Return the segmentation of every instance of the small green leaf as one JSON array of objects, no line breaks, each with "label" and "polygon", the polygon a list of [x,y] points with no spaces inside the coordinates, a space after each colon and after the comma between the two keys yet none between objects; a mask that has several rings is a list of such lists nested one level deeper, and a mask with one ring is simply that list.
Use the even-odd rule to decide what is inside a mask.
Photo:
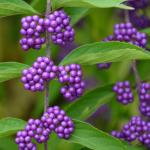
[{"label": "small green leaf", "polygon": [[65,12],[70,16],[71,20],[71,24],[74,25],[75,24],[82,18],[87,14],[90,9],[86,8],[65,8]]},{"label": "small green leaf", "polygon": [[130,7],[123,4],[121,4],[127,0],[60,0],[62,1],[58,0],[54,0],[53,3],[53,8],[56,9],[62,7],[78,7],[93,8],[95,7],[100,8],[105,8],[116,7],[124,9],[134,9]]},{"label": "small green leaf", "polygon": [[78,100],[77,100],[71,104],[66,108],[67,115],[68,115],[73,118],[80,120],[83,120],[87,118],[93,114],[101,105],[105,104],[113,98],[114,94],[112,91],[112,86],[110,85],[108,86],[100,87],[88,92]]},{"label": "small green leaf", "polygon": [[17,77],[21,76],[21,74],[22,70],[29,67],[30,66],[21,63],[13,62],[4,62],[0,63],[0,82],[3,82]]},{"label": "small green leaf", "polygon": [[150,59],[150,52],[147,51],[139,47],[128,43],[122,42],[97,42],[95,43],[87,44],[80,47],[74,50],[65,57],[60,64],[63,65],[73,63],[77,63],[87,65],[91,65],[106,62],[115,62],[132,60],[140,59],[138,60]]},{"label": "small green leaf", "polygon": [[71,139],[69,139],[70,142],[77,143],[82,145],[93,150],[128,150],[121,141],[113,137],[106,133],[95,128],[89,124],[76,120],[74,120],[75,126],[75,132],[72,134]]},{"label": "small green leaf", "polygon": [[0,122],[0,137],[8,136],[13,134],[17,132],[18,130],[22,130],[25,126],[26,122],[20,119],[8,117],[8,118],[1,119]]},{"label": "small green leaf", "polygon": [[28,4],[24,1],[22,0],[0,0],[0,17],[11,16],[11,15],[22,14],[40,14]]}]

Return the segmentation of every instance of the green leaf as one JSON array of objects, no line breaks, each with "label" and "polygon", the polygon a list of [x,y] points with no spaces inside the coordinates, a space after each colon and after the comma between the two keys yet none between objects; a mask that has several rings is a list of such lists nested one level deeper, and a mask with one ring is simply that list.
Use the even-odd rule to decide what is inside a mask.
[{"label": "green leaf", "polygon": [[88,92],[78,100],[77,100],[69,105],[66,109],[67,115],[68,115],[73,118],[80,120],[83,120],[87,118],[93,114],[101,105],[105,104],[113,98],[114,94],[112,91],[112,86],[110,85],[108,86],[100,87]]},{"label": "green leaf", "polygon": [[1,119],[0,122],[0,137],[8,136],[15,133],[19,130],[22,130],[25,126],[26,122],[22,120],[15,118],[8,117],[8,118]]},{"label": "green leaf", "polygon": [[10,149],[14,150],[18,150],[18,147],[14,140],[14,138],[6,137],[4,138],[0,138],[0,150],[12,150]]},{"label": "green leaf", "polygon": [[24,1],[22,0],[0,0],[0,17],[11,16],[11,15],[22,14],[40,14],[28,4]]},{"label": "green leaf", "polygon": [[150,28],[145,28],[147,29],[144,29],[140,32],[143,32],[147,34],[149,37],[150,35]]},{"label": "green leaf", "polygon": [[137,59],[143,60],[146,59],[150,59],[150,52],[147,51],[139,47],[128,43],[122,42],[97,42],[95,43],[87,44],[80,47],[76,49],[70,53],[64,58],[60,64],[63,65],[73,63],[77,63],[87,65],[91,65],[99,63],[108,62],[115,62],[132,60]]},{"label": "green leaf", "polygon": [[74,25],[75,24],[82,18],[87,14],[90,9],[86,8],[78,8],[74,7],[76,8],[65,8],[65,12],[70,16],[71,20],[71,24]]},{"label": "green leaf", "polygon": [[53,3],[53,8],[56,9],[62,7],[79,7],[92,8],[96,7],[101,8],[105,8],[116,7],[126,9],[134,9],[130,7],[123,4],[121,4],[127,0],[60,0],[62,1],[58,0],[54,0]]},{"label": "green leaf", "polygon": [[82,145],[93,150],[127,150],[124,144],[119,140],[113,137],[108,134],[104,133],[104,132],[99,130],[88,124],[87,123],[76,120],[74,120],[75,126],[75,132],[72,134],[71,139],[69,139],[70,142],[77,143]]},{"label": "green leaf", "polygon": [[17,77],[21,76],[21,74],[22,70],[29,67],[29,66],[26,65],[21,63],[13,62],[3,62],[1,63],[0,64],[0,82],[3,82]]}]

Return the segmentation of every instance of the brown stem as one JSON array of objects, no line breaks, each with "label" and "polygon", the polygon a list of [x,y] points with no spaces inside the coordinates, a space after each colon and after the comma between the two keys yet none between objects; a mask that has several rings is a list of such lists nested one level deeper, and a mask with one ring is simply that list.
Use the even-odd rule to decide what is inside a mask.
[{"label": "brown stem", "polygon": [[[49,99],[50,95],[49,90],[49,82],[47,82],[45,86],[46,86],[45,90],[45,94],[44,107],[44,111],[46,111],[49,105]],[[51,53],[50,44],[50,35],[46,30],[46,55],[49,59],[51,56],[49,55],[51,55],[50,51]],[[51,0],[47,0],[47,6],[45,16],[46,19],[47,17],[51,12]],[[48,145],[46,141],[44,144],[44,150],[48,150]]]},{"label": "brown stem", "polygon": [[132,67],[134,74],[137,86],[137,90],[141,89],[140,88],[141,81],[139,73],[137,69],[136,63],[135,59],[132,64]]}]

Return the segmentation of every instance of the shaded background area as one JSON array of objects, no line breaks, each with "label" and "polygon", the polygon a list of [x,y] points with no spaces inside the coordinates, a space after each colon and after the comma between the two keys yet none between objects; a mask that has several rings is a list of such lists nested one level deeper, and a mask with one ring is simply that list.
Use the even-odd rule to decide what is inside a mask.
[{"label": "shaded background area", "polygon": [[[66,47],[60,48],[61,47],[52,46],[52,57],[54,61],[58,64],[62,58],[74,48],[86,43],[100,41],[109,35],[113,33],[113,25],[120,22],[119,15],[119,11],[116,9],[91,9],[84,19],[81,19],[80,22],[75,25],[76,34],[76,38],[74,43],[70,44]],[[23,89],[23,86],[19,79],[14,79],[0,84],[0,118],[8,117],[8,116],[20,118],[26,120],[31,117],[38,118],[42,114],[43,110],[44,93],[32,93]],[[44,46],[40,51],[31,50],[27,52],[23,52],[19,44],[20,34],[19,35],[20,25],[20,20],[22,16],[13,16],[0,19],[0,62],[14,61],[23,63],[31,65],[35,60],[37,56],[45,55],[45,51]],[[139,115],[138,108],[138,100],[136,92],[135,95],[136,95],[134,104],[126,106],[121,106],[123,105],[117,103],[115,99],[110,100],[108,104],[103,106],[97,110],[98,111],[86,120],[96,127],[104,131],[110,132],[111,130],[118,129],[122,126],[122,124],[128,121],[132,115]],[[95,66],[83,66],[84,74],[84,79],[86,80],[86,84],[87,90],[94,88],[98,86],[102,86],[108,84],[112,84],[119,80],[121,81],[129,79],[134,85],[134,79],[131,68],[131,62],[122,62],[118,63],[113,63],[112,67],[108,70],[100,70]],[[63,106],[68,105],[70,102],[65,101],[59,93],[60,85],[56,80],[51,83],[50,90],[51,95],[50,100],[50,104],[53,105],[58,104],[56,105]],[[138,61],[138,67],[142,80],[150,80],[150,69],[149,65],[150,61]],[[17,148],[12,139],[14,137],[10,138],[0,139],[0,150],[17,149]],[[35,8],[43,12],[45,9],[44,0],[42,5],[35,2],[33,4]],[[70,149],[70,147],[73,147],[73,144],[63,144],[63,149]],[[57,150],[61,149],[61,144],[56,147],[51,149]],[[30,1],[27,3],[33,3]]]}]

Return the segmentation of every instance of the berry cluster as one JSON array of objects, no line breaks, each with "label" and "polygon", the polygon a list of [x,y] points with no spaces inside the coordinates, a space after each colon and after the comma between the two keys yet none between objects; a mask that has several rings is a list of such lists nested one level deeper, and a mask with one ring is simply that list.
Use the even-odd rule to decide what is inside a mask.
[{"label": "berry cluster", "polygon": [[119,102],[126,105],[126,104],[131,103],[132,103],[134,98],[132,93],[131,86],[129,81],[126,81],[122,82],[118,82],[114,85],[113,90],[115,93],[116,93],[118,102]]},{"label": "berry cluster", "polygon": [[22,28],[20,31],[20,32],[23,37],[20,41],[22,48],[25,51],[29,50],[31,48],[36,49],[40,49],[43,43],[44,44],[45,42],[45,38],[43,37],[43,33],[44,35],[46,30],[48,32],[51,34],[51,38],[54,43],[60,45],[65,45],[67,41],[68,42],[72,42],[74,39],[74,30],[71,26],[70,23],[70,19],[67,15],[63,10],[57,10],[59,11],[55,11],[44,19],[39,17],[40,16],[29,16],[22,18],[21,22],[22,24]]},{"label": "berry cluster", "polygon": [[81,96],[83,93],[85,86],[85,84],[83,80],[82,79],[82,73],[81,66],[77,64],[72,64],[65,66],[61,66],[58,68],[59,72],[59,77],[58,75],[59,82],[65,84],[61,89],[61,93],[65,96],[64,97],[70,101],[71,101]]},{"label": "berry cluster", "polygon": [[80,65],[76,64],[72,64],[65,66],[60,66],[58,67],[54,65],[53,61],[46,57],[38,57],[37,59],[29,69],[26,69],[22,71],[22,76],[21,80],[24,85],[24,88],[27,90],[33,91],[34,92],[39,91],[43,91],[44,89],[44,83],[49,81],[57,77],[58,77],[60,83],[66,84],[61,88],[61,92],[65,98],[71,101],[74,100],[82,95],[85,87],[85,84],[83,80],[82,79],[82,70]]},{"label": "berry cluster", "polygon": [[53,131],[57,134],[59,138],[63,138],[66,139],[70,138],[70,137],[74,130],[74,124],[72,120],[66,114],[66,113],[57,106],[53,106],[55,107],[49,107],[47,110],[40,119],[35,119],[37,120],[31,119],[30,118],[24,130],[23,131],[19,131],[16,136],[16,143],[18,144],[19,150],[37,150],[36,144],[32,142],[32,139],[34,139],[39,143],[46,143],[49,138],[50,133]]},{"label": "berry cluster", "polygon": [[[103,40],[104,42],[113,41],[127,42],[132,44],[135,45],[145,48],[147,43],[147,37],[145,33],[142,33],[140,32],[135,28],[133,26],[129,21],[128,23],[124,23],[116,24],[114,27],[114,34],[109,36]],[[98,68],[101,69],[106,69],[110,68],[111,64],[110,62],[108,63],[102,63],[98,64]]]},{"label": "berry cluster", "polygon": [[147,9],[149,5],[149,0],[131,0],[133,1],[129,1],[127,2],[129,6],[133,7],[136,9],[134,10],[129,11],[129,17],[134,26],[140,29],[142,29],[150,26],[150,19],[146,16],[144,11],[146,10],[144,9]]},{"label": "berry cluster", "polygon": [[35,61],[33,65],[31,65],[33,66],[28,69],[23,70],[22,75],[24,76],[21,79],[21,80],[24,84],[24,88],[27,90],[30,90],[34,92],[37,91],[43,91],[44,89],[44,82],[50,81],[51,80],[55,78],[57,74],[56,75],[57,71],[57,66],[54,65],[53,60],[52,62],[49,58],[45,57],[38,57],[36,61],[36,63]]},{"label": "berry cluster", "polygon": [[143,121],[141,117],[137,116],[133,116],[135,117],[132,117],[130,121],[128,121],[130,122],[124,125],[122,130],[120,131],[122,132],[112,131],[111,135],[115,137],[126,141],[130,142],[134,141],[138,139],[141,143],[147,145],[145,146],[150,147],[150,122]]},{"label": "berry cluster", "polygon": [[39,16],[35,16],[37,15],[33,16],[29,16],[22,18],[21,22],[22,24],[22,30],[21,28],[20,32],[23,37],[20,41],[20,43],[22,47],[23,50],[26,51],[30,49],[31,48],[36,49],[40,49],[42,44],[45,43],[45,39],[42,35],[45,31],[45,29],[43,25],[44,19],[39,18]]},{"label": "berry cluster", "polygon": [[139,108],[141,112],[144,116],[150,117],[150,92],[149,94],[150,88],[150,84],[145,82],[140,85],[139,94],[140,104]]},{"label": "berry cluster", "polygon": [[52,14],[51,14],[46,18],[44,24],[45,22],[45,26],[48,32],[51,33],[51,37],[53,42],[56,44],[61,45],[65,45],[67,41],[68,42],[72,42],[74,39],[74,30],[70,25],[70,19],[63,10],[59,10],[57,11],[56,11]]},{"label": "berry cluster", "polygon": [[136,9],[144,9],[148,6],[149,2],[149,0],[130,0],[129,2],[128,0],[128,5],[130,5],[130,6],[135,8]]},{"label": "berry cluster", "polygon": [[145,33],[143,33],[139,32],[136,28],[135,29],[131,23],[119,23],[121,24],[116,24],[114,27],[114,40],[116,41],[127,42],[132,44],[135,45],[145,48],[147,43],[147,37]]}]

